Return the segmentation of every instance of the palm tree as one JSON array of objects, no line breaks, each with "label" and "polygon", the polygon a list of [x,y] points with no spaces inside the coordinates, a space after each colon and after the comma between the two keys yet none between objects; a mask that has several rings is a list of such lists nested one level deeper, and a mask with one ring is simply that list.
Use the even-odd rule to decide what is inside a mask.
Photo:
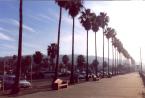
[{"label": "palm tree", "polygon": [[[99,20],[99,25],[103,30],[103,66],[104,64],[104,41],[105,29],[107,25],[108,27],[109,17],[107,15],[107,13],[101,12],[100,11]],[[103,78],[104,76],[104,65],[103,67]]]},{"label": "palm tree", "polygon": [[73,85],[74,81],[74,34],[75,22],[75,18],[79,13],[82,7],[83,7],[82,3],[83,5],[83,0],[69,0],[71,1],[67,0],[69,1],[68,8],[68,12],[71,17],[72,17],[73,21],[72,34],[72,63],[71,70],[70,83],[72,83]]},{"label": "palm tree", "polygon": [[[126,49],[123,49],[123,52],[122,52],[124,56],[126,59],[127,61],[128,59],[128,62],[131,57]],[[141,68],[142,70],[142,65]],[[141,63],[142,63],[142,62],[141,61]],[[130,69],[129,70],[130,72]]]},{"label": "palm tree", "polygon": [[21,74],[25,76],[26,76],[26,74],[28,71],[29,67],[31,63],[31,56],[27,56],[22,59]]},{"label": "palm tree", "polygon": [[67,69],[69,69],[68,62],[69,62],[69,58],[68,55],[64,55],[62,58],[63,65],[64,63],[66,68],[67,66]]},{"label": "palm tree", "polygon": [[[121,63],[120,61],[121,57],[120,58],[121,54],[121,53],[123,49],[123,45],[120,40],[118,43],[117,51],[118,49],[118,65],[122,64]],[[118,70],[119,72],[119,69]]]},{"label": "palm tree", "polygon": [[115,50],[116,53],[115,54],[116,57],[115,64],[116,62],[115,67],[116,65],[115,70],[115,74],[118,73],[118,67],[117,67],[119,64],[119,55],[122,50],[123,52],[123,46],[120,40],[115,37],[113,41],[113,43]]},{"label": "palm tree", "polygon": [[[99,28],[99,23],[98,18],[100,17],[96,16],[95,12],[94,14],[93,12],[91,21],[92,23],[92,30],[95,34],[95,58],[98,63],[97,54],[97,49],[96,36],[96,32],[98,32]],[[98,70],[98,64],[94,64],[96,65],[96,69],[95,70],[97,76]]]},{"label": "palm tree", "polygon": [[98,72],[98,67],[99,63],[97,59],[94,59],[92,63],[93,67],[93,68],[95,71],[96,76],[98,77],[97,70]]},{"label": "palm tree", "polygon": [[117,40],[117,75],[119,70],[118,67],[119,63],[120,65],[120,54],[123,48],[123,46],[120,40]]},{"label": "palm tree", "polygon": [[58,71],[56,71],[56,68],[58,70],[56,67],[59,67],[56,65],[57,66],[53,66],[55,65],[54,60],[56,58],[57,54],[57,47],[58,49],[57,44],[53,43],[52,42],[50,46],[48,46],[47,51],[48,58],[49,56],[50,58],[51,65],[52,67],[53,72],[55,67],[55,72],[54,82],[56,80],[58,75]]},{"label": "palm tree", "polygon": [[57,56],[56,61],[55,74],[55,79],[57,79],[58,75],[58,71],[59,57],[59,50],[60,36],[60,32],[61,24],[62,12],[62,8],[68,9],[67,8],[68,0],[55,0],[55,1],[58,5],[60,8],[59,21],[58,32],[57,45]]},{"label": "palm tree", "polygon": [[40,65],[41,61],[42,63],[43,56],[41,52],[40,51],[36,51],[34,55],[33,56],[34,62],[39,65]]},{"label": "palm tree", "polygon": [[33,54],[33,59],[36,65],[35,68],[35,70],[37,73],[38,74],[40,70],[41,65],[40,67],[43,57],[43,55],[40,51],[36,51],[34,55]]},{"label": "palm tree", "polygon": [[77,65],[80,71],[83,71],[85,63],[85,57],[82,55],[78,55],[77,60]]},{"label": "palm tree", "polygon": [[17,55],[13,55],[12,60],[13,60],[12,64],[11,68],[12,66],[12,70],[16,70],[17,61],[18,59]]},{"label": "palm tree", "polygon": [[22,11],[23,5],[23,0],[20,0],[19,7],[19,35],[18,50],[18,59],[16,67],[17,65],[16,70],[16,72],[15,77],[16,75],[15,80],[11,93],[12,94],[17,94],[20,90],[19,86],[20,74],[21,65],[22,51],[22,33],[23,29],[22,31],[23,27],[22,24],[23,26],[23,19],[22,15],[23,17],[22,13],[23,9]]},{"label": "palm tree", "polygon": [[89,80],[88,75],[88,32],[91,28],[91,22],[92,12],[91,14],[90,9],[85,9],[85,11],[82,11],[82,15],[80,17],[79,16],[80,22],[87,32],[87,51],[86,64],[86,81],[88,81]]},{"label": "palm tree", "polygon": [[108,27],[105,32],[106,37],[108,40],[108,75],[110,70],[109,69],[109,39],[113,36],[115,35],[115,30],[109,27]]},{"label": "palm tree", "polygon": [[32,61],[32,57],[28,55],[28,57],[27,55],[25,59],[26,61],[26,65],[30,65],[30,70],[31,76],[30,74],[31,84],[32,82],[32,78],[33,80],[32,74],[33,70]]}]

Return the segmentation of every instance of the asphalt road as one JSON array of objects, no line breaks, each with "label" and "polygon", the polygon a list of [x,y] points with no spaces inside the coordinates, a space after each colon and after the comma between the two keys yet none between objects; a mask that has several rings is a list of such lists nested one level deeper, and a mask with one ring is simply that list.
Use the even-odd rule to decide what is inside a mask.
[{"label": "asphalt road", "polygon": [[[78,84],[69,86],[68,88],[57,90],[59,91],[48,91],[35,93],[27,95],[19,96],[17,98],[145,98],[145,97],[143,97],[144,93],[144,87],[141,79],[138,73],[131,73],[129,74],[116,76],[112,78],[108,78],[102,79],[99,81],[92,81]],[[7,97],[1,96],[0,96],[1,98],[5,98]],[[12,96],[11,98],[13,98]],[[15,98],[17,97],[13,97]]]}]

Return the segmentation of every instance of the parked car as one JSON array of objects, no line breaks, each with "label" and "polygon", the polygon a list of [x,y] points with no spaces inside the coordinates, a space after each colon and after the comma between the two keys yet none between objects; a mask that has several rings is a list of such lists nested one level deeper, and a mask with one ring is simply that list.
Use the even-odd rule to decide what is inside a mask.
[{"label": "parked car", "polygon": [[48,78],[52,78],[55,74],[55,72],[49,72],[51,71],[47,72],[49,71],[45,72],[42,72],[43,76],[45,79]]},{"label": "parked car", "polygon": [[103,77],[101,76],[103,75],[99,72],[95,75],[99,78]]},{"label": "parked car", "polygon": [[85,79],[86,75],[87,74],[80,73],[79,75],[78,73],[78,78],[81,79]]},{"label": "parked car", "polygon": [[20,87],[23,88],[27,88],[31,87],[31,83],[29,81],[25,80],[20,80]]},{"label": "parked car", "polygon": [[32,78],[35,79],[43,79],[44,77],[43,73],[41,72],[31,72],[33,73],[30,72],[26,73],[26,75],[27,79],[31,79],[31,75],[32,73]]},{"label": "parked car", "polygon": [[64,77],[68,76],[72,73],[68,70],[67,70],[64,72],[57,73],[60,75],[58,76]]},{"label": "parked car", "polygon": [[103,72],[101,71],[99,76],[101,77],[99,78],[107,78],[108,77],[108,73],[106,72],[104,72],[104,76],[103,77]]},{"label": "parked car", "polygon": [[81,73],[78,69],[77,72],[75,74],[78,79],[85,79],[86,75],[86,72],[85,71],[81,71]]},{"label": "parked car", "polygon": [[111,73],[113,72],[109,72],[108,74],[108,78],[111,78],[113,74]]},{"label": "parked car", "polygon": [[[4,78],[3,81],[4,85],[4,89],[8,89],[12,88],[12,87],[14,83],[15,75],[6,75],[2,78]],[[31,87],[31,83],[25,79],[20,79],[20,80],[19,84],[21,88],[27,88]]]}]

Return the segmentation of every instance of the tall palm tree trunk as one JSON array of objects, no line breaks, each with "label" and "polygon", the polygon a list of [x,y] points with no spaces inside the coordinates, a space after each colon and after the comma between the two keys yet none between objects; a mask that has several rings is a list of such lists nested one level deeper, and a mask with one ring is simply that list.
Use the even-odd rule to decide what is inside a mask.
[{"label": "tall palm tree trunk", "polygon": [[112,44],[112,73],[114,76],[114,49]]},{"label": "tall palm tree trunk", "polygon": [[121,51],[121,55],[120,62],[122,66],[122,53]]},{"label": "tall palm tree trunk", "polygon": [[117,70],[119,74],[119,67],[118,69],[119,63],[119,51],[118,54],[118,61]]},{"label": "tall palm tree trunk", "polygon": [[118,73],[119,75],[119,71],[120,59],[120,52],[118,52]]},{"label": "tall palm tree trunk", "polygon": [[117,69],[118,65],[118,56],[117,47],[116,49],[116,75],[118,72],[118,67]]},{"label": "tall palm tree trunk", "polygon": [[[121,52],[119,52],[119,67],[121,64]],[[121,69],[117,70],[120,72]]]},{"label": "tall palm tree trunk", "polygon": [[30,64],[31,70],[31,83],[32,85],[32,80],[33,78],[32,73],[33,71],[32,60],[31,58],[31,66]]},{"label": "tall palm tree trunk", "polygon": [[62,7],[60,7],[59,23],[58,32],[57,46],[57,55],[56,62],[55,73],[54,82],[58,77],[58,71],[59,57],[59,51],[60,37],[60,31],[61,25],[62,11]]},{"label": "tall palm tree trunk", "polygon": [[118,52],[118,73],[119,75],[119,71],[120,59],[120,52]]},{"label": "tall palm tree trunk", "polygon": [[110,69],[109,66],[109,38],[108,40],[108,76],[109,74]]},{"label": "tall palm tree trunk", "polygon": [[114,58],[115,62],[114,66],[115,72],[115,76],[117,71],[116,70],[116,48],[114,48],[115,50],[115,60]]},{"label": "tall palm tree trunk", "polygon": [[88,29],[87,32],[87,57],[86,58],[87,62],[85,63],[87,63],[86,68],[86,81],[88,81],[89,80],[88,75],[88,66],[89,68],[88,59]]},{"label": "tall palm tree trunk", "polygon": [[73,23],[72,36],[72,63],[71,70],[70,83],[72,83],[73,85],[74,81],[74,28],[75,22],[75,18],[73,16]]},{"label": "tall palm tree trunk", "polygon": [[123,65],[123,56],[121,52],[121,65]]},{"label": "tall palm tree trunk", "polygon": [[[96,31],[95,33],[95,57],[96,61],[98,61],[97,56],[97,48],[96,35]],[[94,67],[97,68],[95,70],[97,76],[98,73],[98,65]]]},{"label": "tall palm tree trunk", "polygon": [[103,30],[103,78],[104,76],[104,28]]},{"label": "tall palm tree trunk", "polygon": [[18,59],[16,67],[16,71],[15,75],[16,77],[15,78],[15,82],[12,89],[11,94],[15,94],[19,93],[20,88],[19,88],[20,74],[21,70],[20,72],[21,67],[21,63],[22,51],[22,32],[23,26],[22,28],[23,19],[22,14],[23,16],[22,12],[22,8],[23,2],[24,1],[20,0],[19,16],[19,35],[18,48]]},{"label": "tall palm tree trunk", "polygon": [[117,73],[118,75],[118,50],[117,53],[117,61],[116,59],[117,63],[116,61],[116,67]]}]

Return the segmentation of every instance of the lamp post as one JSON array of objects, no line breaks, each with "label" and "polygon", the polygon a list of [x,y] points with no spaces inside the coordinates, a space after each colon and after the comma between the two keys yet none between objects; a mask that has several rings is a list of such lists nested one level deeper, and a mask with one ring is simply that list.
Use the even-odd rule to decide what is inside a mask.
[{"label": "lamp post", "polygon": [[142,57],[141,52],[142,52],[140,47],[140,60],[141,72],[142,74]]},{"label": "lamp post", "polygon": [[4,94],[5,88],[4,84],[5,78],[5,60],[4,58],[3,65],[3,79],[2,83],[3,89],[2,88]]}]

